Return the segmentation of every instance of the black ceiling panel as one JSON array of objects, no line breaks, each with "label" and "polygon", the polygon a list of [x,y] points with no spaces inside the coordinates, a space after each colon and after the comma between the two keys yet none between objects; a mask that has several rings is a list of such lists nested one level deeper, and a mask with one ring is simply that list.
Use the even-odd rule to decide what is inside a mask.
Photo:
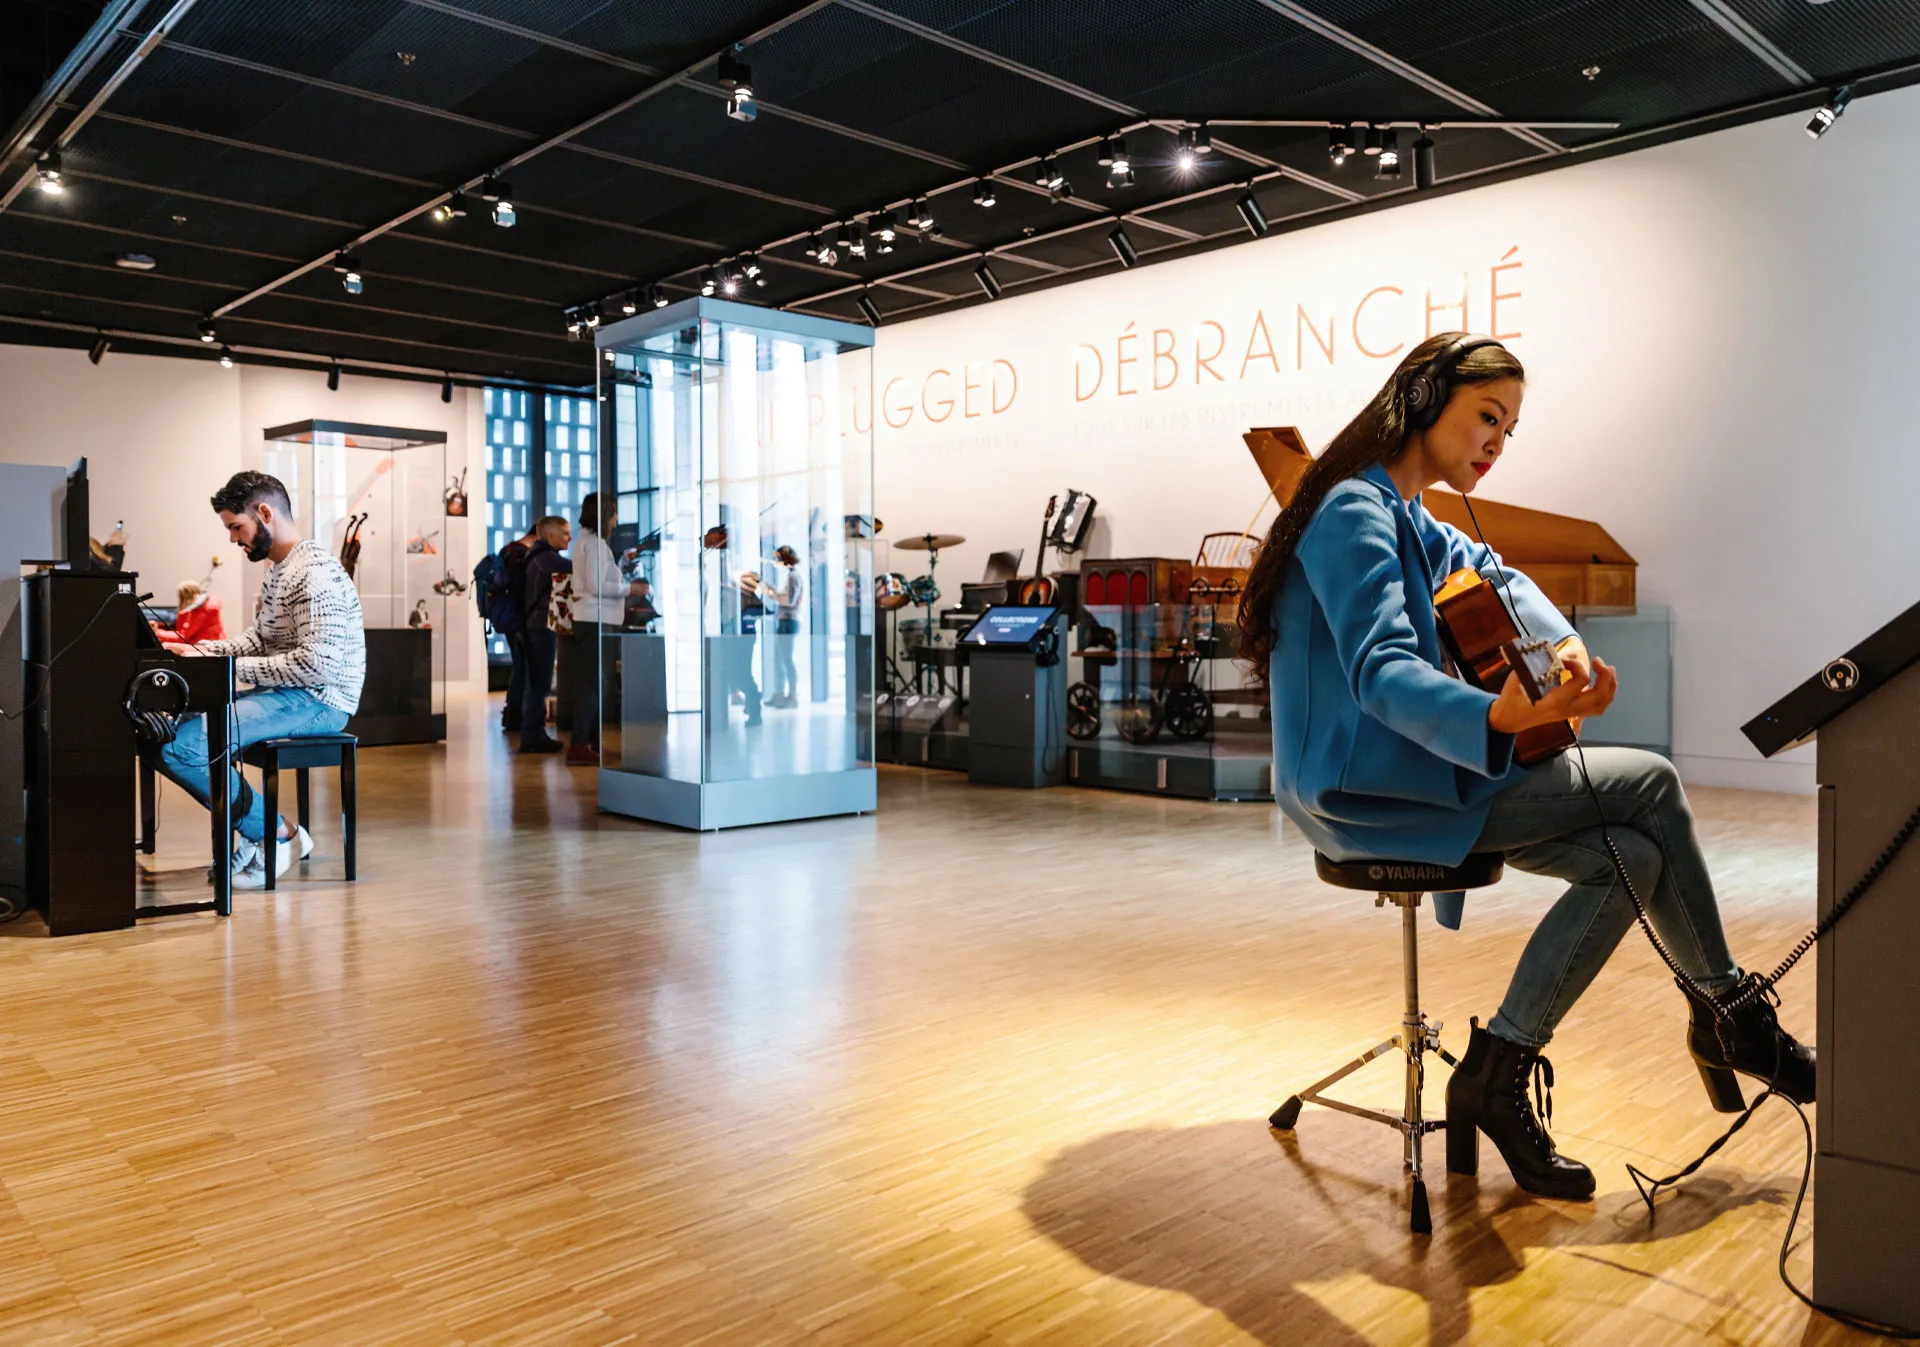
[{"label": "black ceiling panel", "polygon": [[[1556,0],[1528,7],[1483,0],[1299,0],[1339,32],[1323,32],[1257,0],[850,0],[817,7],[767,0],[200,0],[63,150],[71,191],[58,198],[29,190],[0,213],[0,312],[185,336],[199,313],[256,294],[221,323],[228,341],[327,356],[579,383],[594,377],[591,345],[564,340],[564,309],[661,280],[675,299],[692,292],[704,267],[766,248],[764,279],[737,298],[861,319],[854,300],[865,290],[888,317],[978,301],[978,250],[999,249],[993,265],[1011,291],[1115,268],[1107,236],[1120,216],[1145,261],[1250,237],[1232,202],[1247,180],[1275,228],[1338,215],[1351,200],[1411,199],[1413,130],[1401,130],[1402,177],[1382,181],[1365,155],[1334,167],[1322,128],[1215,128],[1216,154],[1183,172],[1166,129],[1128,131],[1135,184],[1110,188],[1091,145],[1060,154],[1075,195],[1062,203],[1001,180],[991,210],[972,204],[975,176],[1120,127],[1137,107],[1153,118],[1448,119],[1483,103],[1510,117],[1619,121],[1619,129],[1549,133],[1568,147],[1656,131],[1709,111],[1751,116],[1792,84],[1698,5],[1679,0]],[[1920,0],[1721,0],[1785,53],[1823,82],[1920,56]],[[903,231],[894,251],[821,267],[781,240],[854,218],[926,193],[944,239]],[[1578,162],[1515,132],[1449,127],[1434,132],[1441,181],[1487,170]],[[477,198],[465,218],[441,224],[414,213],[441,193],[603,113],[605,119],[510,169],[519,223],[501,230]],[[713,56],[770,27],[744,51],[765,106],[750,124],[726,117]],[[65,128],[138,43],[111,36],[90,82],[58,111],[49,135]],[[357,250],[367,289],[351,300],[327,260],[359,233],[380,233]],[[153,254],[157,270],[141,275],[111,265],[125,250]],[[144,33],[170,5],[150,0],[128,26]],[[21,32],[0,6],[0,45]],[[1275,164],[1336,189],[1271,175]]]}]

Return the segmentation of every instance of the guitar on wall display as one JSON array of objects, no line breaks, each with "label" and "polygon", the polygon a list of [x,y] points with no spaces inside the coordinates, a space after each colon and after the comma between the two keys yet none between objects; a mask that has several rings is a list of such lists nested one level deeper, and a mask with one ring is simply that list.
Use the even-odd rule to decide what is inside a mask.
[{"label": "guitar on wall display", "polygon": [[1043,574],[1048,527],[1056,511],[1059,498],[1055,495],[1049,497],[1044,514],[1034,576],[1023,583],[1020,589],[1019,602],[1026,606],[1044,606],[1054,604],[1057,598],[1057,583]]},{"label": "guitar on wall display", "polygon": [[[1545,640],[1523,640],[1494,585],[1474,569],[1466,568],[1449,575],[1433,599],[1442,642],[1461,676],[1473,686],[1498,696],[1509,669],[1518,675],[1530,700],[1536,702],[1567,675]],[[1571,721],[1560,721],[1523,730],[1516,738],[1515,760],[1529,767],[1575,745],[1578,727]]]}]

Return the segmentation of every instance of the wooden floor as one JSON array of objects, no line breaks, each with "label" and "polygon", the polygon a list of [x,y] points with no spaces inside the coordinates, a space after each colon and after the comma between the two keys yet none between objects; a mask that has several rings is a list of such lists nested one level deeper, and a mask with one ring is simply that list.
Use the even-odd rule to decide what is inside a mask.
[{"label": "wooden floor", "polygon": [[[0,1340],[11,1342],[1109,1343],[1837,1343],[1857,1337],[1810,1319],[1773,1272],[1803,1145],[1792,1115],[1767,1111],[1649,1224],[1622,1165],[1677,1168],[1720,1128],[1684,1055],[1682,1000],[1634,934],[1554,1043],[1558,1138],[1600,1176],[1593,1203],[1542,1203],[1517,1192],[1489,1147],[1479,1182],[1436,1176],[1433,1238],[1406,1234],[1398,1140],[1368,1122],[1309,1108],[1294,1137],[1270,1133],[1264,1116],[1293,1090],[1395,1028],[1400,969],[1394,915],[1313,880],[1308,847],[1267,806],[1202,804],[1077,790],[991,791],[946,774],[883,768],[880,816],[694,836],[596,814],[590,772],[505,754],[484,701],[455,702],[450,744],[363,754],[359,883],[341,883],[336,829],[277,896],[241,895],[234,918],[170,917],[115,935],[47,941],[28,918],[0,932]],[[1737,953],[1771,964],[1809,922],[1815,815],[1808,799],[1701,790],[1695,798]],[[1517,875],[1471,901],[1464,932],[1424,934],[1425,998],[1459,1048],[1469,1014],[1488,1015],[1551,883]],[[163,816],[160,895],[204,891],[201,823],[178,795]],[[1812,964],[1785,984],[1787,1024],[1811,1031]],[[1390,1103],[1397,1076],[1377,1064],[1355,1095]]]}]

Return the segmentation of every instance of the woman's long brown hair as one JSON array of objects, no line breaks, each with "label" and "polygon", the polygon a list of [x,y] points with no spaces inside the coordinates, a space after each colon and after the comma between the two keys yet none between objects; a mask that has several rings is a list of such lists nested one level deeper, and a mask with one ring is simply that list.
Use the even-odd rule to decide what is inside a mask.
[{"label": "woman's long brown hair", "polygon": [[[1297,490],[1268,533],[1252,565],[1240,600],[1237,651],[1254,680],[1264,684],[1277,641],[1276,604],[1298,542],[1330,489],[1376,463],[1392,462],[1405,450],[1412,431],[1406,417],[1404,388],[1410,377],[1464,333],[1450,332],[1433,336],[1411,350],[1367,405],[1340,431],[1306,471]],[[1524,368],[1503,346],[1489,345],[1472,349],[1445,375],[1450,397],[1462,388],[1509,378],[1525,380]]]}]

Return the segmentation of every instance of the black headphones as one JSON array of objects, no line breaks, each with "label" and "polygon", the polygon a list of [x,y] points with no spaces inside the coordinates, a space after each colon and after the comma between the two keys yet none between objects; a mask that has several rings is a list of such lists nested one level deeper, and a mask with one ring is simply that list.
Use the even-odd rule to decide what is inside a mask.
[{"label": "black headphones", "polygon": [[1410,429],[1427,429],[1435,423],[1447,403],[1449,392],[1447,376],[1465,355],[1476,349],[1503,344],[1492,337],[1463,335],[1454,340],[1407,378],[1402,394],[1406,420]]},{"label": "black headphones", "polygon": [[[189,713],[189,686],[184,677],[170,667],[156,666],[140,671],[128,684],[122,707],[140,737],[160,745],[171,744],[178,732],[178,717]],[[166,705],[153,705],[156,700],[165,701]]]},{"label": "black headphones", "polygon": [[1056,667],[1060,662],[1060,642],[1058,624],[1058,614],[1054,617],[1049,619],[1036,636],[1032,647],[1037,666],[1043,668]]}]

